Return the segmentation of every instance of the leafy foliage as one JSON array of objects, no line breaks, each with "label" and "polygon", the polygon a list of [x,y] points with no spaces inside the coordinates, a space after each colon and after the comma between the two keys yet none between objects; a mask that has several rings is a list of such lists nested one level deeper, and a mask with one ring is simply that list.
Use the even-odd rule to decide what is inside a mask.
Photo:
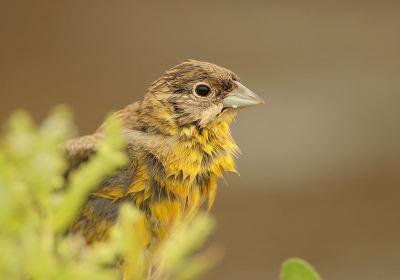
[{"label": "leafy foliage", "polygon": [[[0,241],[0,279],[146,279],[149,267],[145,260],[139,240],[140,236],[133,235],[142,225],[143,217],[141,213],[129,204],[122,207],[119,222],[113,227],[108,241],[91,246],[86,246],[82,238],[65,233],[85,201],[87,196],[102,178],[126,162],[126,156],[122,151],[124,143],[119,133],[120,129],[119,124],[114,120],[107,129],[105,140],[100,144],[96,153],[92,159],[70,174],[70,179],[66,185],[64,175],[67,165],[60,144],[73,136],[74,126],[71,121],[72,115],[66,107],[60,106],[55,109],[38,128],[26,112],[20,111],[15,112],[6,123],[3,136],[0,143]],[[160,263],[158,275],[161,279],[193,279],[216,262],[208,251],[192,256],[192,252],[202,245],[214,225],[214,220],[208,215],[199,215],[186,227],[173,234],[168,242],[157,257]],[[117,269],[115,263],[121,263],[123,274]]]}]

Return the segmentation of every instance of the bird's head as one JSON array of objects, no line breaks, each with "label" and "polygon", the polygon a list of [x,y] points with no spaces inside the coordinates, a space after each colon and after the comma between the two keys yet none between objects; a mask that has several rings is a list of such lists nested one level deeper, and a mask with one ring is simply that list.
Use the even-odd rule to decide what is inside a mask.
[{"label": "bird's head", "polygon": [[148,95],[155,99],[169,112],[171,119],[180,126],[185,126],[195,124],[200,127],[206,126],[214,120],[235,114],[238,108],[242,108],[264,103],[262,99],[239,82],[239,77],[231,71],[211,63],[197,61],[195,60],[185,60],[184,62],[168,70],[158,79],[150,85]]}]

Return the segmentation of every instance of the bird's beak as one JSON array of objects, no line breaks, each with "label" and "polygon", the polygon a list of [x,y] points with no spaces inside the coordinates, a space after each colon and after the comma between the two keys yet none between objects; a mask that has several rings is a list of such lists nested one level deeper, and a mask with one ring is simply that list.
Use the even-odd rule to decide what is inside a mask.
[{"label": "bird's beak", "polygon": [[224,108],[229,108],[227,107],[236,108],[240,108],[252,106],[265,103],[260,97],[248,89],[240,83],[235,81],[233,82],[236,84],[237,88],[233,89],[222,101]]}]

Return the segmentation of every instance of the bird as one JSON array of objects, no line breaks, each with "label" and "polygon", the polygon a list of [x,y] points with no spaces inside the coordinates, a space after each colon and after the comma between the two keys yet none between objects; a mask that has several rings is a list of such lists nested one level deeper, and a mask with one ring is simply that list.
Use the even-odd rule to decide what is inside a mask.
[{"label": "bird", "polygon": [[[104,178],[94,191],[90,194],[70,229],[72,233],[81,235],[90,244],[107,239],[109,228],[117,222],[119,209],[123,203],[130,203],[143,213],[146,221],[142,240],[144,248],[148,251],[153,251],[165,241],[173,230],[182,223],[190,220],[204,202],[208,199],[208,209],[212,206],[217,191],[217,179],[222,176],[222,172],[236,172],[234,158],[239,153],[239,149],[231,135],[230,124],[239,109],[265,103],[260,97],[241,84],[238,76],[229,70],[211,63],[188,59],[166,71],[162,76],[150,84],[143,100],[132,103],[121,110],[114,113],[114,117],[120,121],[123,128],[121,132],[126,143],[125,151],[128,156],[128,163],[114,172],[111,176]],[[96,151],[96,146],[103,137],[104,129],[108,123],[107,119],[93,134],[72,139],[66,142],[64,147],[71,169],[75,169],[83,162],[88,160]]]}]

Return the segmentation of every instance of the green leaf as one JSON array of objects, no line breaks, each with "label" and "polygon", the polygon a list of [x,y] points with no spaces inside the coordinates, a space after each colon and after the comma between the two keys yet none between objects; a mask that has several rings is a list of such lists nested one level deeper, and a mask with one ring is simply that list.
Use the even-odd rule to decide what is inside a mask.
[{"label": "green leaf", "polygon": [[321,280],[320,276],[318,274],[310,264],[303,260],[298,258],[293,258],[286,260],[283,264],[281,269],[280,278],[282,280]]}]

